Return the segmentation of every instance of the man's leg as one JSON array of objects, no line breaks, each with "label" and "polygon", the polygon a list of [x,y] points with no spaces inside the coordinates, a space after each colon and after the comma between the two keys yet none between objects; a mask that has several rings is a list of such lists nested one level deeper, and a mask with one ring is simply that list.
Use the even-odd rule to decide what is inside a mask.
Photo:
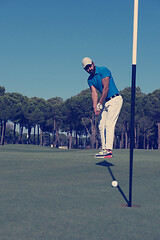
[{"label": "man's leg", "polygon": [[102,112],[100,121],[99,125],[99,129],[101,137],[102,151],[95,155],[96,158],[112,158],[112,153],[114,136],[115,125],[117,121],[122,105],[123,100],[121,96],[118,96],[117,99],[114,100],[114,98],[107,102],[106,101],[105,108]]},{"label": "man's leg", "polygon": [[112,158],[112,153],[111,151],[107,151],[106,148],[106,121],[108,114],[107,110],[105,109],[104,109],[101,114],[101,120],[100,118],[99,128],[101,139],[102,149],[99,153],[95,154],[95,157],[98,158]]},{"label": "man's leg", "polygon": [[102,149],[105,149],[106,147],[106,139],[105,135],[107,134],[105,134],[106,124],[107,113],[104,109],[101,114],[101,118],[99,124],[99,130],[101,138]]},{"label": "man's leg", "polygon": [[116,122],[117,122],[122,105],[123,101],[122,97],[120,96],[118,96],[114,98],[107,102],[106,101],[105,107],[106,107],[108,111],[105,119],[106,123],[105,128],[106,126],[106,144],[105,148],[109,150],[109,149],[112,150],[113,148],[114,134]]}]

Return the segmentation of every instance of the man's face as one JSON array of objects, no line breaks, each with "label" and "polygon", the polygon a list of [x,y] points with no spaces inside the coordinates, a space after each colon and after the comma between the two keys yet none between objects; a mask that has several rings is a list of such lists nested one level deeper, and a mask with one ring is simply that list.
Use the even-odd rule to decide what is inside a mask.
[{"label": "man's face", "polygon": [[93,62],[91,63],[93,64],[89,64],[84,68],[86,72],[87,71],[89,74],[94,75],[95,73],[95,66]]}]

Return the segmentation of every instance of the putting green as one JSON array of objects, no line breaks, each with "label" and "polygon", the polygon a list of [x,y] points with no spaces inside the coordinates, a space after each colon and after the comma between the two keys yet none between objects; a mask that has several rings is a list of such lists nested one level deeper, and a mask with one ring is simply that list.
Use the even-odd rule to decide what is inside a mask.
[{"label": "putting green", "polygon": [[[128,199],[129,177],[129,150],[114,150],[114,158],[107,161],[93,158],[97,150],[63,150],[37,146],[23,145],[6,145],[0,147],[0,236],[0,240],[90,240],[111,240],[115,239],[132,240],[144,240],[159,239],[160,235],[159,223],[160,217],[160,177],[159,173],[160,167],[160,151],[144,150],[134,150],[133,178],[133,206],[130,208],[125,206]],[[119,184],[119,188],[114,188],[110,186],[113,178],[117,180]]]}]

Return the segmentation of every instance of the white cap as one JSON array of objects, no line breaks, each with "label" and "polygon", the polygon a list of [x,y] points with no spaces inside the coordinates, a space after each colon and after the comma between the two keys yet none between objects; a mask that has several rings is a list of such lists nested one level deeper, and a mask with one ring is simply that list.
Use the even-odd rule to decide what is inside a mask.
[{"label": "white cap", "polygon": [[92,60],[90,58],[86,57],[82,60],[82,65],[84,69],[87,65],[92,64]]}]

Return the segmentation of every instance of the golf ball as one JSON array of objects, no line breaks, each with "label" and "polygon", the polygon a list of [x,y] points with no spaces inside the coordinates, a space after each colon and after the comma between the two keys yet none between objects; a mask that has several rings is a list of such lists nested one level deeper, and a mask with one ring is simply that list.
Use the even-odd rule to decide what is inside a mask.
[{"label": "golf ball", "polygon": [[118,186],[118,182],[114,180],[113,182],[112,180],[112,187],[117,187]]}]

